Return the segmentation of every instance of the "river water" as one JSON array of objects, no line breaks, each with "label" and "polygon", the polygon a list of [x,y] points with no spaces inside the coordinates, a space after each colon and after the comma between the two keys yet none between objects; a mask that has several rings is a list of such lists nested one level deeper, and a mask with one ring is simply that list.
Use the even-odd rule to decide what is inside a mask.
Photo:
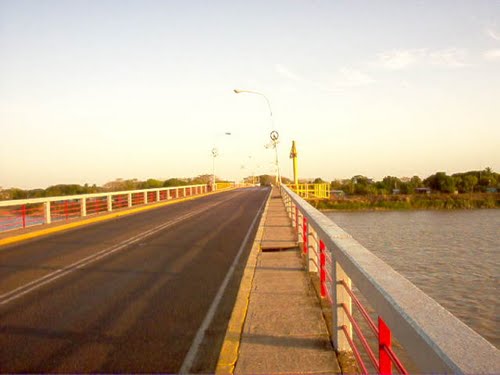
[{"label": "river water", "polygon": [[404,276],[470,327],[500,349],[500,306],[499,301],[500,247],[500,209],[486,210],[424,211],[335,212],[329,212],[325,214],[362,244]]}]

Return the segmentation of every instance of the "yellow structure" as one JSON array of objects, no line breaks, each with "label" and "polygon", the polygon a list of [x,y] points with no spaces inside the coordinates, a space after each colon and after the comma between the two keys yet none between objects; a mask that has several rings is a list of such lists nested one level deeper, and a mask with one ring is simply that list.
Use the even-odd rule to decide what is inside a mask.
[{"label": "yellow structure", "polygon": [[293,159],[293,169],[294,181],[294,185],[297,186],[298,184],[298,167],[297,158],[298,154],[297,153],[295,141],[292,141],[292,147],[290,153],[290,158]]},{"label": "yellow structure", "polygon": [[287,185],[289,187],[297,194],[302,197],[308,199],[324,199],[330,197],[330,187],[328,183],[318,184],[299,184],[298,177],[298,155],[295,141],[292,141],[292,147],[290,153],[290,157],[293,161],[293,168],[294,180],[293,184]]},{"label": "yellow structure", "polygon": [[330,185],[327,183],[318,183],[316,184],[300,184],[294,185],[296,184],[286,185],[290,188],[298,195],[303,198],[308,199],[330,199]]}]

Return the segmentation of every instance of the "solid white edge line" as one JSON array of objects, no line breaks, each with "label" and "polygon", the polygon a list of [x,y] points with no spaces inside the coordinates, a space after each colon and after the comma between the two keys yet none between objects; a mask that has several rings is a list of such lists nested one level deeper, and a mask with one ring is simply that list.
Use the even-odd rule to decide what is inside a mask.
[{"label": "solid white edge line", "polygon": [[237,254],[232,263],[206,315],[195,336],[195,337],[178,373],[182,374],[186,374],[190,373],[191,368],[198,353],[199,348],[204,338],[206,331],[210,325],[215,315],[215,313],[222,298],[226,288],[246,245],[261,212],[267,200],[266,198],[254,218],[248,231],[239,249]]}]

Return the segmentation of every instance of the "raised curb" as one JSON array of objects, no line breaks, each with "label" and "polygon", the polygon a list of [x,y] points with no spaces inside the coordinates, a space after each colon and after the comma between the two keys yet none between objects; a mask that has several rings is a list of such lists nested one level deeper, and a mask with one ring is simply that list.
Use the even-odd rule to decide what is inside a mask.
[{"label": "raised curb", "polygon": [[234,307],[229,321],[224,340],[219,356],[215,372],[217,374],[233,374],[238,356],[242,332],[248,309],[251,289],[256,268],[257,259],[260,251],[260,244],[263,236],[265,220],[266,220],[269,203],[272,195],[272,190],[270,191],[264,211],[260,220],[254,241],[244,271]]},{"label": "raised curb", "polygon": [[62,231],[100,222],[149,210],[196,199],[211,195],[229,191],[237,188],[229,188],[219,191],[211,192],[194,196],[186,197],[168,201],[141,206],[136,208],[126,209],[126,210],[94,217],[88,219],[52,227],[15,236],[0,239],[0,246],[7,245],[43,236]]}]

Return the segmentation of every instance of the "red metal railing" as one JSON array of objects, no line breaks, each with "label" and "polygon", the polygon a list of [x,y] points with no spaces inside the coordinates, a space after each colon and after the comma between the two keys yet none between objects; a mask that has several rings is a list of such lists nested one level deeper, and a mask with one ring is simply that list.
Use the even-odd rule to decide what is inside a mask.
[{"label": "red metal railing", "polygon": [[86,209],[87,215],[96,214],[107,211],[108,207],[107,198],[105,197],[100,197],[96,198],[88,198],[86,201]]},{"label": "red metal railing", "polygon": [[112,205],[112,209],[114,210],[122,208],[128,207],[128,194],[119,194],[121,195],[117,195],[113,196]]},{"label": "red metal railing", "polygon": [[[368,339],[360,324],[355,318],[345,303],[341,303],[340,306],[348,318],[352,326],[357,338],[361,344],[361,348],[357,345],[347,326],[340,327],[346,338],[352,351],[360,370],[364,374],[369,374],[368,367],[362,355],[361,349],[365,352],[371,364],[377,373],[382,374],[392,374],[392,367],[393,363],[399,374],[408,374],[406,369],[392,349],[391,340],[391,331],[382,318],[378,315],[378,325],[376,325],[364,306],[345,280],[341,280],[336,283],[334,281],[334,277],[331,272],[333,270],[334,264],[331,253],[327,248],[322,240],[312,233],[312,229],[309,224],[306,217],[302,214],[303,252],[308,258],[308,262],[315,264],[318,268],[320,283],[320,293],[321,297],[327,299],[332,306],[332,308],[336,308],[331,292],[332,288],[337,288],[337,285],[341,285],[348,293],[377,342],[378,350],[378,359],[371,347]],[[298,225],[299,210],[295,207],[295,217],[297,233],[298,233]],[[312,246],[312,241],[316,242],[317,246]],[[319,265],[315,260],[319,260]]]},{"label": "red metal railing", "polygon": [[81,214],[81,205],[80,201],[68,200],[60,201],[52,202],[50,206],[51,219],[53,222],[58,221],[64,220],[68,220],[72,218],[79,217]]},{"label": "red metal railing", "polygon": [[26,205],[22,205],[0,209],[0,232],[20,228],[25,228],[29,226],[43,224],[45,223],[44,216],[44,208],[43,204],[28,204]]},{"label": "red metal railing", "polygon": [[[101,213],[134,206],[198,195],[208,192],[207,185],[193,185],[178,187],[169,187],[157,189],[148,189],[137,191],[128,191],[97,194],[88,194],[60,197],[35,198],[12,201],[0,201],[0,232],[23,228],[34,225],[70,220],[74,218]],[[234,185],[229,184],[221,188],[221,190]]]}]

